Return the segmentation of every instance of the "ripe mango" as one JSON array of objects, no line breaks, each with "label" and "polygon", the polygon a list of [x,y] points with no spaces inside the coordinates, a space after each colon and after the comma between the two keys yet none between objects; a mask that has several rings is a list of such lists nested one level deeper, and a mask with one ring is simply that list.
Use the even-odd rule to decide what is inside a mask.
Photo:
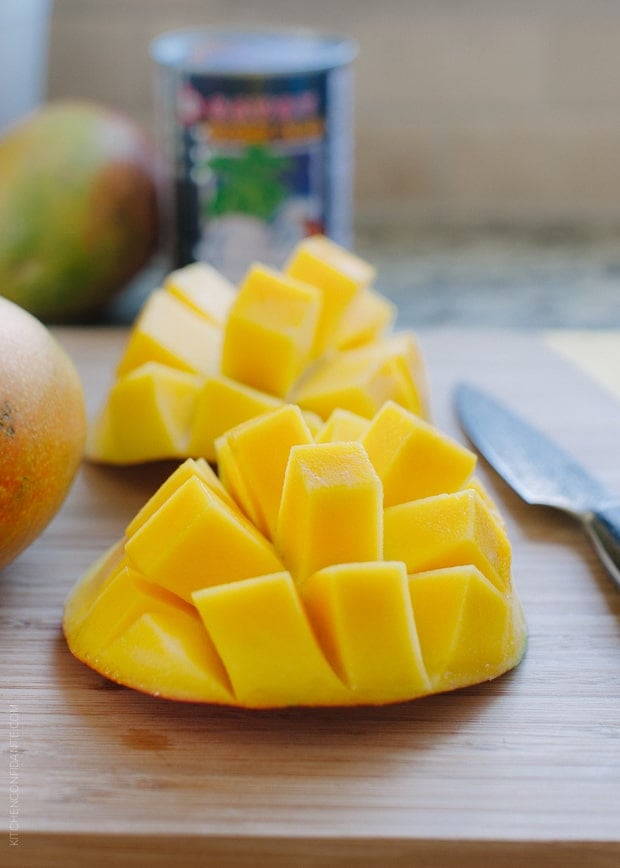
[{"label": "ripe mango", "polygon": [[[495,504],[474,474],[476,457],[427,424],[420,435],[418,417],[390,405],[370,420],[360,439],[338,440],[336,424],[325,441],[313,435],[297,405],[283,404],[218,436],[217,451],[225,471],[218,479],[205,461],[189,458],[176,469],[130,523],[122,540],[78,581],[66,602],[62,627],[71,652],[90,667],[118,683],[165,698],[255,708],[297,706],[346,706],[404,701],[493,679],[518,664],[526,646],[526,628],[520,603],[512,585],[510,543]],[[402,487],[394,505],[384,506],[384,479],[393,489],[392,467],[386,465],[376,443],[385,441],[384,426],[396,414],[399,431],[416,435],[406,438],[407,474],[425,470],[434,452],[449,465],[440,490],[417,497]]]},{"label": "ripe mango", "polygon": [[60,101],[48,103],[9,129],[0,142],[0,294],[19,304],[44,322],[68,321],[93,313],[129,282],[147,262],[157,246],[159,223],[157,154],[151,142],[134,120],[110,108],[88,102]]},{"label": "ripe mango", "polygon": [[86,416],[84,398],[80,378],[70,358],[42,323],[20,307],[0,296],[0,570],[9,563],[37,538],[58,511],[70,488],[83,454],[86,432]]}]

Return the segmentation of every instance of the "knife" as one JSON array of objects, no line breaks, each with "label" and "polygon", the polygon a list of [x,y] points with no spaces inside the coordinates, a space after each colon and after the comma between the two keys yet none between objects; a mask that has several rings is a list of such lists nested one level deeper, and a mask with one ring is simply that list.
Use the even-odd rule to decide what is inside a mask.
[{"label": "knife", "polygon": [[467,437],[496,471],[517,493],[528,504],[554,507],[574,517],[579,521],[617,589],[620,590],[620,498],[611,492],[576,461],[545,435],[490,396],[471,385],[462,383],[457,386],[455,392],[455,404],[460,423]]}]

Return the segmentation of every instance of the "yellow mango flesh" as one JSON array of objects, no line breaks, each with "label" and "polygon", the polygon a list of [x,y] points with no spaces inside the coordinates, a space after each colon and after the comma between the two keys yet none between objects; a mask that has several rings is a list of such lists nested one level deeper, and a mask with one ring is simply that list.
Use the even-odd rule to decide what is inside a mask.
[{"label": "yellow mango flesh", "polygon": [[356,300],[360,291],[367,288],[374,278],[375,274],[374,268],[358,257],[326,238],[319,236],[312,236],[300,242],[284,268],[287,274],[301,281],[319,288],[322,301],[319,320],[311,353],[315,357],[321,354],[330,343],[336,342],[336,332],[345,313]]},{"label": "yellow mango flesh", "polygon": [[187,448],[188,455],[192,457],[202,457],[211,462],[216,462],[216,440],[227,431],[245,421],[281,406],[283,402],[278,398],[221,375],[206,379],[197,397],[195,413],[189,436]]},{"label": "yellow mango flesh", "polygon": [[317,288],[293,279],[264,266],[255,265],[248,274],[230,311],[225,330],[222,360],[222,374],[283,399],[301,372],[309,357],[314,340],[321,307],[321,298]]},{"label": "yellow mango flesh", "polygon": [[303,585],[302,598],[319,640],[334,668],[349,687],[372,697],[374,702],[398,701],[430,691],[430,685],[421,653],[409,593],[406,569],[402,562],[379,561],[367,563],[341,563],[324,568],[310,576]]},{"label": "yellow mango flesh", "polygon": [[201,262],[197,262],[173,271],[166,277],[163,288],[188,306],[193,311],[205,317],[210,322],[222,328],[225,324],[229,313],[236,296],[235,286],[209,264]]},{"label": "yellow mango flesh", "polygon": [[364,417],[347,410],[340,408],[336,408],[330,415],[326,421],[318,428],[315,434],[316,442],[327,442],[361,440],[368,429],[370,421]]},{"label": "yellow mango flesh", "polygon": [[290,394],[290,399],[326,420],[335,408],[345,409],[363,417],[372,418],[385,402],[391,400],[418,414],[425,414],[423,394],[419,391],[411,373],[404,349],[387,342],[376,342],[368,345],[344,351],[319,361],[297,384]]},{"label": "yellow mango flesh", "polygon": [[144,614],[136,621],[106,650],[103,665],[109,667],[105,674],[112,680],[124,683],[124,674],[129,666],[132,672],[139,674],[132,686],[137,690],[158,696],[172,696],[181,701],[200,701],[229,704],[233,697],[227,674],[212,643],[196,615],[177,611],[164,614]]},{"label": "yellow mango flesh", "polygon": [[372,421],[361,440],[382,482],[384,495],[384,507],[460,489],[473,474],[476,463],[475,454],[422,419],[404,410],[402,406],[390,401],[383,405]]},{"label": "yellow mango flesh", "polygon": [[[87,456],[96,455],[99,461],[117,464],[138,463],[142,461],[184,456],[187,451],[190,428],[195,415],[202,382],[198,376],[154,362],[147,362],[119,378],[111,388],[105,412],[90,429],[86,447]],[[132,426],[122,424],[127,417],[132,417]]]},{"label": "yellow mango flesh", "polygon": [[356,294],[343,312],[335,329],[333,344],[340,350],[348,349],[370,343],[378,339],[391,328],[396,319],[396,309],[393,303],[369,287],[365,287]]},{"label": "yellow mango flesh", "polygon": [[218,372],[220,368],[222,334],[221,329],[195,313],[172,294],[159,289],[151,293],[144,305],[130,334],[126,347],[117,367],[117,376],[121,376],[149,361],[156,361],[174,368],[204,375]]},{"label": "yellow mango flesh", "polygon": [[[119,683],[171,699],[262,708],[295,705],[361,705],[403,701],[488,680],[517,665],[526,648],[525,620],[511,582],[510,545],[496,505],[473,476],[461,489],[383,508],[383,485],[361,440],[296,443],[312,436],[298,407],[284,404],[222,437],[223,448],[236,441],[237,451],[231,450],[234,486],[224,473],[219,479],[204,459],[186,459],[129,523],[125,537],[77,583],[66,602],[62,627],[71,651],[86,664]],[[277,519],[273,543],[247,518],[238,491],[244,489],[264,518],[263,499]],[[273,480],[264,464],[272,461]]]},{"label": "yellow mango flesh", "polygon": [[236,504],[216,473],[204,459],[193,459],[189,458],[178,466],[138,512],[126,528],[126,535],[130,537],[152,516],[163,506],[173,493],[177,491],[184,483],[193,478],[197,479],[219,497],[232,509],[237,510]]},{"label": "yellow mango flesh", "polygon": [[273,575],[253,578],[224,587],[209,588],[195,593],[193,599],[209,634],[216,644],[240,704],[259,707],[304,704],[338,704],[346,702],[348,692],[323,654],[312,630],[290,574],[285,571]]},{"label": "yellow mango flesh", "polygon": [[71,637],[73,654],[112,680],[127,685],[129,672],[132,688],[149,693],[166,695],[189,701],[201,696],[208,702],[230,702],[232,698],[227,674],[193,607],[171,593],[148,581],[125,563],[122,546],[118,546],[93,566],[65,607],[65,628],[69,621],[74,627]]},{"label": "yellow mango flesh", "polygon": [[410,576],[409,585],[413,609],[416,613],[419,640],[431,683],[436,690],[461,681],[464,685],[476,672],[480,681],[485,680],[485,672],[494,670],[505,659],[515,654],[512,601],[510,595],[503,594],[473,565],[417,573]]},{"label": "yellow mango flesh", "polygon": [[386,558],[405,561],[409,573],[449,566],[476,565],[501,592],[510,586],[511,560],[511,548],[504,529],[486,503],[474,489],[465,489],[454,493],[441,494],[386,508],[384,512],[384,553]]},{"label": "yellow mango flesh", "polygon": [[130,563],[150,580],[188,600],[194,590],[210,585],[229,582],[282,569],[282,565],[272,547],[238,511],[232,509],[215,493],[197,477],[192,477],[181,485],[127,540],[125,550]]},{"label": "yellow mango flesh", "polygon": [[256,263],[237,290],[207,265],[197,263],[172,273],[148,299],[134,325],[106,401],[91,427],[87,455],[93,460],[122,464],[165,458],[185,459],[129,523],[124,538],[93,565],[67,598],[62,626],[70,648],[79,659],[119,683],[167,698],[259,708],[293,705],[360,705],[402,701],[494,678],[517,664],[524,652],[527,628],[512,584],[510,546],[499,510],[474,474],[475,456],[431,425],[424,360],[412,332],[393,332],[394,307],[371,288],[375,269],[334,243],[319,237],[302,241],[281,273]]},{"label": "yellow mango flesh", "polygon": [[294,445],[309,444],[314,442],[309,428],[299,408],[294,405],[284,405],[281,409],[254,418],[231,430],[216,442],[216,450],[220,474],[231,481],[231,485],[236,486],[238,499],[244,511],[254,522],[264,535],[273,540],[275,536],[284,479],[290,450]]},{"label": "yellow mango flesh", "polygon": [[[160,287],[149,295],[133,325],[116,368],[115,379],[90,425],[87,454],[88,460],[123,465],[168,458],[201,457],[216,463],[215,441],[234,426],[287,402],[299,403],[313,434],[335,409],[344,409],[370,420],[386,400],[392,400],[423,417],[430,418],[424,362],[415,334],[393,330],[395,306],[370,286],[376,271],[368,263],[321,235],[300,241],[282,272],[255,262],[237,288],[207,263],[196,262],[168,273]],[[138,413],[128,412],[124,397],[137,384],[124,378],[152,364],[170,373],[182,372],[199,378],[200,388],[188,420],[183,401],[164,401],[151,395],[150,437]],[[159,406],[163,419],[153,419]],[[169,390],[160,384],[151,391]]]},{"label": "yellow mango flesh", "polygon": [[331,443],[293,446],[290,450],[284,481],[275,537],[275,542],[285,564],[298,582],[323,567],[343,562],[376,561],[382,559],[383,539],[383,525],[381,484],[361,444],[354,442]]}]

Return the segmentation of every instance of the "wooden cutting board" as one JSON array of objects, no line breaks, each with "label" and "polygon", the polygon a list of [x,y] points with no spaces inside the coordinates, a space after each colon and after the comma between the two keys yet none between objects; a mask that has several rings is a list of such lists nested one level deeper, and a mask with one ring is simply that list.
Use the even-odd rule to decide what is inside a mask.
[{"label": "wooden cutting board", "polygon": [[[620,599],[574,522],[556,512],[526,506],[481,462],[480,471],[506,515],[514,550],[514,581],[525,607],[531,635],[527,654],[519,669],[496,681],[454,693],[383,708],[255,712],[166,702],[110,684],[70,656],[59,629],[65,594],[93,560],[121,535],[126,523],[171,469],[163,465],[125,470],[84,465],[61,513],[37,542],[0,575],[0,651],[3,701],[3,779],[1,864],[43,868],[54,866],[291,866],[420,866],[469,868],[488,863],[498,868],[543,864],[549,868],[612,868],[620,864]],[[620,403],[534,333],[440,330],[419,331],[429,370],[436,423],[462,439],[451,406],[450,387],[464,377],[495,392],[546,430],[620,492]],[[125,330],[103,329],[58,329],[56,333],[80,367],[90,412],[100,405],[126,337]],[[9,821],[17,835],[17,846],[10,846]]]}]

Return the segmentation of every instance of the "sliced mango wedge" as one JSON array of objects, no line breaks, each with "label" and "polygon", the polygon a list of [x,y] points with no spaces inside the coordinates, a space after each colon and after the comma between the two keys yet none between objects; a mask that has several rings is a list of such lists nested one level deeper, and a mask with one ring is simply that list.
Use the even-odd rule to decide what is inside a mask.
[{"label": "sliced mango wedge", "polygon": [[129,687],[170,699],[258,708],[297,706],[348,706],[400,702],[489,680],[516,666],[524,654],[527,634],[523,613],[512,584],[510,544],[499,511],[475,475],[475,455],[397,404],[384,406],[369,420],[340,410],[314,434],[298,405],[283,403],[221,434],[217,440],[219,478],[204,459],[186,458],[131,521],[123,538],[78,581],[66,602],[62,627],[71,653],[104,676]]},{"label": "sliced mango wedge", "polygon": [[[217,461],[215,441],[232,427],[285,403],[298,403],[317,430],[339,408],[370,420],[387,399],[426,418],[430,417],[425,368],[417,338],[411,331],[394,331],[395,306],[372,287],[376,270],[361,258],[322,236],[313,236],[300,242],[281,271],[255,262],[236,287],[206,263],[194,263],[171,272],[147,298],[130,331],[105,400],[90,424],[86,455],[92,461],[122,465],[189,457]],[[129,409],[133,405],[146,409],[144,415]]]}]

